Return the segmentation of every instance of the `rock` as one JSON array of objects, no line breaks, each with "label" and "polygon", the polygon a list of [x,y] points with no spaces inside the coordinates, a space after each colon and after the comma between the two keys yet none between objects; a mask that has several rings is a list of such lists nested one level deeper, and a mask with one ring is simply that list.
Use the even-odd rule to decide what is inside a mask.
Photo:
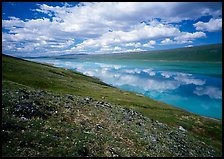
[{"label": "rock", "polygon": [[114,148],[111,148],[110,146],[109,151],[111,153],[112,157],[118,157],[119,155],[115,152]]},{"label": "rock", "polygon": [[99,103],[99,104],[103,105],[105,103],[102,101],[97,103]]},{"label": "rock", "polygon": [[44,104],[43,108],[48,111],[51,112],[55,110],[55,109],[49,106],[45,105]]},{"label": "rock", "polygon": [[17,116],[18,117],[24,117],[30,119],[33,117],[39,117],[43,119],[47,119],[45,118],[48,117],[39,110],[34,107],[33,106],[31,103],[21,103],[17,105],[14,108],[13,114]]},{"label": "rock", "polygon": [[142,126],[142,123],[140,122],[135,123],[139,126]]},{"label": "rock", "polygon": [[150,135],[149,137],[152,142],[157,142],[157,137],[156,136],[152,136]]},{"label": "rock", "polygon": [[74,98],[70,95],[69,94],[68,99],[69,99],[73,101],[74,101]]},{"label": "rock", "polygon": [[185,129],[181,126],[179,126],[179,130],[184,131],[186,131],[186,129]]},{"label": "rock", "polygon": [[144,95],[136,93],[138,94],[135,95],[139,96],[144,97]]},{"label": "rock", "polygon": [[64,105],[64,108],[69,109],[72,107],[68,105]]},{"label": "rock", "polygon": [[84,100],[87,101],[91,101],[94,100],[90,97],[85,97]]},{"label": "rock", "polygon": [[57,132],[55,132],[53,136],[53,137],[58,138],[60,137],[60,134]]},{"label": "rock", "polygon": [[83,101],[79,101],[78,100],[77,105],[84,105],[86,103]]},{"label": "rock", "polygon": [[112,108],[112,106],[108,103],[101,101],[102,102],[97,102],[95,105],[95,107],[106,108]]},{"label": "rock", "polygon": [[89,152],[87,148],[83,146],[83,147],[78,150],[78,154],[82,157],[86,157],[89,156]]},{"label": "rock", "polygon": [[27,121],[30,120],[22,116],[20,119],[23,121]]},{"label": "rock", "polygon": [[96,124],[96,127],[97,131],[104,128],[102,125],[98,124]]},{"label": "rock", "polygon": [[139,114],[135,111],[131,109],[127,108],[125,108],[126,113],[130,116],[135,116]]},{"label": "rock", "polygon": [[127,121],[132,121],[132,117],[129,117],[129,116],[124,119]]},{"label": "rock", "polygon": [[112,106],[110,104],[106,103],[103,105],[108,108],[112,108]]},{"label": "rock", "polygon": [[[13,144],[18,143],[16,150],[20,149],[19,156],[26,149],[28,153],[27,147],[32,147],[32,143],[34,143],[34,148],[37,144],[40,147],[44,147],[42,152],[39,154],[43,154],[45,147],[48,149],[48,145],[54,145],[51,143],[57,143],[64,144],[64,140],[66,139],[66,145],[62,145],[65,151],[68,150],[66,146],[75,144],[74,154],[81,157],[88,156],[100,156],[99,150],[106,155],[116,157],[121,156],[138,156],[155,157],[170,156],[174,157],[181,156],[191,156],[195,157],[200,156],[216,156],[216,151],[211,147],[193,137],[188,137],[188,133],[184,133],[185,129],[181,126],[173,127],[152,119],[143,115],[137,111],[117,105],[113,105],[104,101],[98,101],[94,100],[90,97],[85,97],[70,95],[61,96],[52,92],[42,92],[37,90],[33,91],[26,90],[23,92],[17,90],[9,92],[8,90],[2,93],[4,99],[2,102],[4,108],[3,111],[9,113],[13,120],[4,119],[2,122],[2,134],[5,145],[9,150]],[[39,126],[44,125],[46,121],[47,133],[41,130],[39,133],[48,137],[47,139],[53,139],[43,144],[44,145],[34,141],[39,141],[39,139],[32,141],[21,140],[22,142],[14,135],[18,132],[22,134],[17,136],[28,135],[34,131],[39,131]],[[61,115],[55,115],[57,124],[48,125],[48,120],[44,121],[38,119],[36,123],[34,117],[41,117],[44,115],[48,117],[48,112],[60,114]],[[67,122],[65,115],[69,115],[70,111],[75,122],[71,122],[69,127],[63,127],[65,122]],[[51,148],[51,152],[55,149],[57,153],[57,146]],[[24,97],[27,92],[30,98],[28,99]],[[61,105],[65,111],[59,112]],[[15,118],[19,123],[13,123]],[[80,103],[76,107],[75,103]],[[21,121],[30,121],[26,123]],[[77,115],[73,114],[77,111]],[[104,144],[105,140],[108,143]],[[111,138],[111,132],[113,136]]]},{"label": "rock", "polygon": [[23,127],[16,125],[16,124],[5,121],[2,121],[2,130],[16,130],[16,131],[24,129],[23,128]]}]

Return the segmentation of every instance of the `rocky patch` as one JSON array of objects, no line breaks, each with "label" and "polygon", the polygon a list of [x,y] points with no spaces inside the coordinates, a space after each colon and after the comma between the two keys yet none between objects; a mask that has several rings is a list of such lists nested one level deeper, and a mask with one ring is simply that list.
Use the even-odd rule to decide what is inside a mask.
[{"label": "rocky patch", "polygon": [[136,111],[123,106],[115,105],[102,101],[97,101],[90,97],[81,97],[68,94],[57,94],[49,91],[22,89],[11,90],[3,89],[2,94],[3,111],[2,132],[4,139],[2,152],[4,156],[77,156],[85,157],[89,156],[102,157],[106,156],[111,157],[136,156],[141,157],[145,156],[149,157],[178,156],[194,157],[198,156],[203,157],[211,157],[216,156],[216,152],[213,148],[197,139],[181,126],[177,127],[172,127],[158,121],[149,118]]}]

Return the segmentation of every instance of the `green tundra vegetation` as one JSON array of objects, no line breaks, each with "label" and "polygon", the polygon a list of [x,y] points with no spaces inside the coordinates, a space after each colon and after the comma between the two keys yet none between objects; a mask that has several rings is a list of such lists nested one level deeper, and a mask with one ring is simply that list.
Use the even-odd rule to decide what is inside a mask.
[{"label": "green tundra vegetation", "polygon": [[[88,55],[91,59],[98,58],[96,59],[102,58],[103,59],[107,58],[112,59],[123,59],[127,60],[131,59],[138,60],[143,60],[156,61],[160,60],[171,61],[188,61],[217,62],[222,62],[222,44],[209,44],[211,45],[193,46],[195,47],[180,48],[164,50],[147,51],[135,52],[126,53],[112,54],[92,55]],[[77,58],[77,55],[64,55],[62,56],[55,56],[55,58]]]},{"label": "green tundra vegetation", "polygon": [[[32,62],[4,55],[2,55],[2,156],[222,156],[222,121],[217,119],[212,119],[200,116],[132,92],[126,91],[113,87],[102,82],[98,79],[86,76],[77,72],[61,68],[57,68],[49,65]],[[217,61],[214,57],[208,57]],[[200,54],[197,58],[202,58]]]}]

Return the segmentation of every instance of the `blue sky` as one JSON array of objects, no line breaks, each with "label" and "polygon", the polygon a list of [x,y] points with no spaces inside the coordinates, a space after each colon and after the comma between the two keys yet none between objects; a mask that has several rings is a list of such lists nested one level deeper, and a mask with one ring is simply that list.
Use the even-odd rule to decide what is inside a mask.
[{"label": "blue sky", "polygon": [[41,56],[50,55],[73,54],[85,53],[90,54],[102,54],[137,51],[154,50],[193,46],[220,43],[222,43],[222,2],[103,2],[99,3],[85,2],[86,3],[68,2],[2,2],[2,47],[3,53],[15,56]]}]

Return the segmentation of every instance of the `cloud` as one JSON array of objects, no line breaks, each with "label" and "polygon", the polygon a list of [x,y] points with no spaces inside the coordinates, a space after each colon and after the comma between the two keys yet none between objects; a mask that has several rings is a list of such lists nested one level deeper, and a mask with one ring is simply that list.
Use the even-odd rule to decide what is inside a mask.
[{"label": "cloud", "polygon": [[205,38],[206,36],[207,35],[203,32],[196,32],[192,33],[186,32],[180,32],[176,37],[175,35],[174,40],[170,39],[171,38],[166,38],[163,40],[161,42],[162,45],[180,44],[185,44],[192,43],[192,40],[194,40],[198,38]]},{"label": "cloud", "polygon": [[[3,43],[3,50],[6,50],[22,52],[31,52],[36,50],[39,51],[45,51],[49,52],[54,51],[59,51],[63,50],[71,45],[72,45],[76,42],[75,41],[74,37],[70,34],[62,32],[57,26],[57,22],[52,22],[48,19],[47,18],[39,19],[32,19],[25,21],[23,21],[17,18],[11,16],[10,20],[3,20],[3,26],[4,28],[9,30],[9,33],[3,33],[2,41]],[[10,50],[7,46],[9,45],[13,46]]]},{"label": "cloud", "polygon": [[180,41],[178,40],[192,40],[198,38],[206,37],[206,34],[203,32],[199,32],[191,33],[187,32],[183,32],[178,36],[173,39]]},{"label": "cloud", "polygon": [[144,69],[134,68],[130,68],[128,69],[123,69],[118,71],[120,72],[130,74],[136,74],[145,73],[149,75],[150,76],[155,76],[156,73],[152,70],[154,69]]},{"label": "cloud", "polygon": [[177,22],[183,20],[192,19],[196,19],[202,16],[207,15],[217,16],[222,14],[222,8],[220,3],[199,3],[201,2],[195,3],[191,3],[187,2],[181,3],[171,2],[167,3],[161,2],[145,2],[141,3],[137,2],[130,2],[126,3],[122,2],[97,3],[96,3],[86,3],[80,3],[78,6],[70,7],[63,6],[61,7],[58,6],[54,7],[46,5],[47,4],[40,5],[40,7],[37,11],[49,14],[50,11],[52,14],[63,19],[67,20],[71,17],[75,16],[81,18],[76,18],[70,19],[72,24],[83,24],[84,20],[94,24],[101,23],[101,25],[111,25],[111,22],[122,22],[119,24],[122,28],[126,23],[133,24],[140,21],[149,20],[156,18],[160,18],[166,21],[171,22]]},{"label": "cloud", "polygon": [[[194,20],[205,15],[210,15],[213,17],[221,16],[222,12],[220,3],[191,3],[187,2],[181,3],[172,2],[168,3],[160,2],[145,2],[141,3],[137,2],[114,2],[100,3],[96,2],[92,3],[88,2],[89,3],[79,3],[78,5],[72,6],[65,3],[64,6],[52,6],[45,4],[37,5],[37,9],[32,9],[33,12],[46,14],[45,18],[33,19],[28,19],[22,20],[16,17],[9,17],[9,20],[2,20],[2,25],[3,29],[8,30],[3,32],[2,43],[3,41],[3,51],[13,52],[30,53],[34,52],[52,54],[75,53],[109,53],[137,51],[145,50],[145,48],[153,48],[156,44],[156,40],[169,39],[175,39],[170,43],[173,44],[192,43],[193,39],[206,37],[205,33],[201,32],[191,33],[180,31],[180,29],[172,23],[175,22],[180,22],[184,20]],[[164,44],[167,44],[164,40]]]},{"label": "cloud", "polygon": [[192,93],[194,93],[199,96],[206,95],[208,95],[210,98],[215,99],[222,99],[222,90],[221,90],[218,88],[210,86],[205,86],[207,87],[196,87],[195,91]]},{"label": "cloud", "polygon": [[151,76],[154,76],[156,73],[152,70],[154,69],[143,69],[142,72],[144,72]]},{"label": "cloud", "polygon": [[192,47],[193,47],[193,45],[186,45],[188,46],[184,46],[189,48]]},{"label": "cloud", "polygon": [[153,44],[154,46],[156,43],[156,41],[154,40],[149,40],[151,41],[147,41],[149,42],[142,45],[144,47],[154,48]]},{"label": "cloud", "polygon": [[173,72],[171,72],[161,71],[160,73],[163,77],[168,78],[172,77],[173,76],[177,74]]},{"label": "cloud", "polygon": [[194,24],[193,24],[197,31],[198,30],[199,30],[211,32],[222,30],[222,18],[216,19],[211,18],[208,23],[200,21]]},{"label": "cloud", "polygon": [[[123,31],[119,30],[119,31],[108,32],[97,38],[93,39],[92,38],[85,40],[81,43],[77,45],[76,50],[80,49],[85,48],[87,49],[100,47],[105,47],[111,45],[122,45],[138,47],[141,46],[141,43],[137,42],[138,43],[134,42],[137,41],[149,39],[153,39],[165,37],[170,36],[175,36],[179,34],[180,32],[178,29],[170,25],[159,23],[151,25],[147,25],[142,23],[135,26],[130,30],[128,31]],[[148,43],[143,45],[145,47],[151,47],[156,43],[155,40],[150,40]]]},{"label": "cloud", "polygon": [[[93,76],[99,78],[103,81],[107,83],[111,84],[115,86],[121,86],[128,85],[128,86],[133,88],[134,89],[139,89],[144,92],[149,91],[163,92],[176,89],[180,86],[180,83],[176,81],[168,80],[162,80],[152,79],[156,73],[151,69],[129,68],[125,66],[109,64],[99,63],[86,62],[82,63],[69,63],[71,62],[63,63],[57,63],[57,61],[51,61],[54,63],[59,66],[77,70],[78,71],[86,75]],[[147,73],[149,78],[142,77],[140,74],[141,72]]]},{"label": "cloud", "polygon": [[169,38],[167,38],[161,41],[161,45],[168,45],[181,44],[186,44],[193,43],[193,41],[191,40],[173,40]]},{"label": "cloud", "polygon": [[145,92],[150,91],[163,92],[176,89],[181,85],[177,82],[173,81],[159,81],[155,79],[153,79],[143,78],[136,75],[126,74],[120,74],[120,75],[114,78],[113,83],[115,86],[119,86],[128,85],[135,88],[135,89],[139,88],[141,90]]},{"label": "cloud", "polygon": [[134,52],[147,51],[147,50],[139,48],[136,48],[132,49],[125,49],[122,51],[120,51],[124,53],[127,52]]},{"label": "cloud", "polygon": [[151,45],[155,45],[156,43],[156,41],[152,40],[151,39],[148,43]]},{"label": "cloud", "polygon": [[141,69],[136,68],[134,69],[125,69],[121,71],[127,73],[132,74],[136,74],[134,73],[139,74],[141,73]]},{"label": "cloud", "polygon": [[14,29],[16,27],[24,27],[25,22],[19,19],[20,18],[13,17],[9,17],[9,20],[2,20],[2,27],[7,29],[10,30]]},{"label": "cloud", "polygon": [[130,43],[123,44],[128,47],[129,46],[134,46],[136,49],[136,47],[140,47],[141,45],[141,43],[139,42],[136,43],[134,42]]},{"label": "cloud", "polygon": [[205,81],[206,80],[196,79],[191,75],[193,74],[191,74],[176,72],[160,71],[160,73],[163,77],[168,78],[174,77],[173,78],[173,79],[179,82],[181,83],[179,84],[186,85],[190,84],[199,85],[203,85],[207,82]]},{"label": "cloud", "polygon": [[198,79],[196,79],[192,77],[190,76],[192,75],[182,73],[178,73],[177,76],[174,77],[175,80],[179,81],[183,84],[190,84],[199,85],[203,85],[207,82],[206,81]]},{"label": "cloud", "polygon": [[167,38],[163,40],[162,39],[161,44],[174,44],[175,42],[169,38]]},{"label": "cloud", "polygon": [[[216,87],[208,86],[202,87],[205,83],[205,81],[199,79],[195,79],[192,74],[181,73],[177,72],[159,71],[157,72],[152,69],[134,68],[130,68],[126,66],[122,65],[107,64],[101,63],[86,62],[82,63],[66,62],[62,62],[58,60],[49,61],[57,66],[64,67],[71,69],[75,69],[83,74],[96,77],[107,83],[111,84],[115,86],[122,86],[127,85],[144,93],[148,91],[153,92],[151,91],[160,92],[166,92],[172,90],[178,89],[182,85],[188,84],[192,84],[197,85],[193,93],[199,96],[206,95],[213,99],[222,99],[222,90]],[[143,72],[150,75],[146,77],[139,74]],[[164,78],[162,79],[155,76],[157,74],[161,74]],[[45,62],[47,61],[42,61]]]}]

